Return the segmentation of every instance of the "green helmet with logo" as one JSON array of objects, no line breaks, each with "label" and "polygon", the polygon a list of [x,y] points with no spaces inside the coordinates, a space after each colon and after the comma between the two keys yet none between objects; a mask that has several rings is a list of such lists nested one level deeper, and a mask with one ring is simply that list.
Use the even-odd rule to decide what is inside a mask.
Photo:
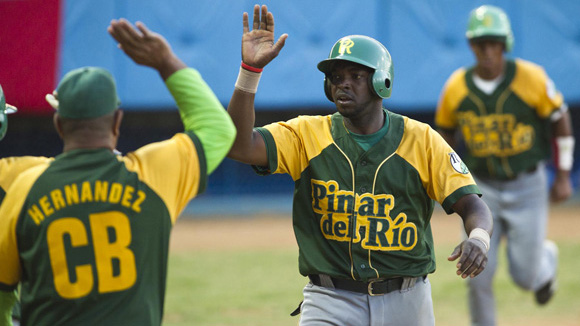
[{"label": "green helmet with logo", "polygon": [[483,5],[473,10],[470,14],[466,34],[467,40],[488,39],[496,40],[504,43],[506,52],[510,52],[513,47],[514,39],[510,24],[509,18],[503,10],[497,7],[488,5]]},{"label": "green helmet with logo", "polygon": [[340,60],[350,61],[374,69],[374,73],[370,75],[369,84],[373,93],[382,98],[388,98],[391,94],[394,74],[392,60],[390,54],[384,45],[371,37],[360,35],[350,35],[342,38],[337,41],[332,48],[328,58],[322,61],[317,65],[318,69],[325,74],[324,86],[325,94],[330,101],[334,102],[330,89],[330,81],[328,77],[331,72],[333,62]]},{"label": "green helmet with logo", "polygon": [[0,87],[0,140],[4,138],[5,135],[7,130],[8,124],[7,114],[13,113],[17,111],[17,109],[13,106],[6,103],[5,97],[1,85]]}]

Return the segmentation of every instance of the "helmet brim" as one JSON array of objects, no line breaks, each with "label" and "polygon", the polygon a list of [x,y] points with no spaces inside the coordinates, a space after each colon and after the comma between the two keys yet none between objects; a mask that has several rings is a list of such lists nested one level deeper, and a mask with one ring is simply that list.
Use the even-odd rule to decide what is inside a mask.
[{"label": "helmet brim", "polygon": [[323,60],[322,61],[318,63],[317,68],[326,75],[330,73],[332,69],[333,64],[338,61],[343,61],[356,63],[369,68],[377,70],[376,69],[376,67],[368,62],[351,56],[340,57],[339,55],[339,57],[331,58]]}]

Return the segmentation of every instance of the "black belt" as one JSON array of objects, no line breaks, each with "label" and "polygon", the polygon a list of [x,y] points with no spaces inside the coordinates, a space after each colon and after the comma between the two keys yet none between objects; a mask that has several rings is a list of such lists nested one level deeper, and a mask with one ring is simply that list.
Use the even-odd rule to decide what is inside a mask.
[{"label": "black belt", "polygon": [[330,280],[332,284],[323,284],[320,275],[315,274],[308,276],[312,284],[319,286],[330,287],[364,294],[368,294],[372,296],[386,294],[395,291],[401,290],[405,280],[405,278],[401,277],[386,279],[372,280],[368,282],[365,282],[347,279],[340,279],[334,278],[324,275],[323,276]]}]

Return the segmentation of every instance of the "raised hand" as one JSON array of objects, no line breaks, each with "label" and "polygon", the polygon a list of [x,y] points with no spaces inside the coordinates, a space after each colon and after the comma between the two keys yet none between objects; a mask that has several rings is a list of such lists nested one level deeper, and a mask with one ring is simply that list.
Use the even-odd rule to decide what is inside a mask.
[{"label": "raised hand", "polygon": [[288,34],[281,35],[276,43],[274,43],[274,21],[273,14],[269,12],[266,5],[255,5],[253,15],[253,27],[251,32],[249,26],[249,18],[248,13],[244,12],[243,17],[242,57],[242,61],[248,65],[257,68],[262,68],[275,58],[283,47]]},{"label": "raised hand", "polygon": [[187,67],[173,52],[169,44],[163,36],[150,30],[142,22],[137,22],[135,27],[125,19],[122,18],[118,20],[112,20],[107,30],[112,37],[118,42],[118,47],[126,53],[135,63],[153,68],[159,71],[164,80],[177,70]]}]

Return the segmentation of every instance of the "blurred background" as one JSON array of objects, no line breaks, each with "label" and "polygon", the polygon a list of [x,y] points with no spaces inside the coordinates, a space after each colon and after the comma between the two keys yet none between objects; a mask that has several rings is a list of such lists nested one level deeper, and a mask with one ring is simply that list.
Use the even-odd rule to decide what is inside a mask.
[{"label": "blurred background", "polygon": [[[165,36],[179,57],[200,72],[226,107],[231,96],[241,60],[242,12],[252,12],[254,1],[237,0],[0,0],[0,81],[9,103],[19,107],[19,113],[9,116],[9,132],[0,145],[1,156],[28,155],[56,156],[63,148],[52,126],[52,111],[44,100],[45,94],[51,93],[65,72],[83,66],[102,66],[115,75],[125,117],[118,149],[125,153],[153,141],[163,140],[183,130],[173,99],[154,70],[134,64],[120,51],[106,30],[110,20],[123,17],[132,22],[142,21],[151,29]],[[393,58],[395,75],[392,97],[383,102],[388,109],[432,125],[438,97],[445,81],[456,68],[473,64],[474,60],[464,36],[469,12],[481,4],[491,4],[503,8],[509,15],[515,37],[514,47],[509,57],[519,57],[542,65],[564,96],[571,109],[576,139],[580,139],[580,20],[580,0],[505,0],[501,1],[431,0],[398,1],[392,0],[311,0],[275,1],[263,1],[275,15],[276,37],[287,32],[289,37],[282,52],[264,71],[256,98],[256,126],[292,118],[301,114],[328,114],[334,112],[334,105],[326,99],[322,88],[323,76],[316,68],[316,64],[327,56],[334,43],[343,35],[364,34],[378,39],[388,48]],[[290,212],[293,183],[288,175],[259,177],[248,166],[226,159],[211,176],[207,192],[191,203],[188,209],[195,214],[245,214],[255,212]],[[578,190],[580,163],[580,151],[576,145],[573,183]]]}]

